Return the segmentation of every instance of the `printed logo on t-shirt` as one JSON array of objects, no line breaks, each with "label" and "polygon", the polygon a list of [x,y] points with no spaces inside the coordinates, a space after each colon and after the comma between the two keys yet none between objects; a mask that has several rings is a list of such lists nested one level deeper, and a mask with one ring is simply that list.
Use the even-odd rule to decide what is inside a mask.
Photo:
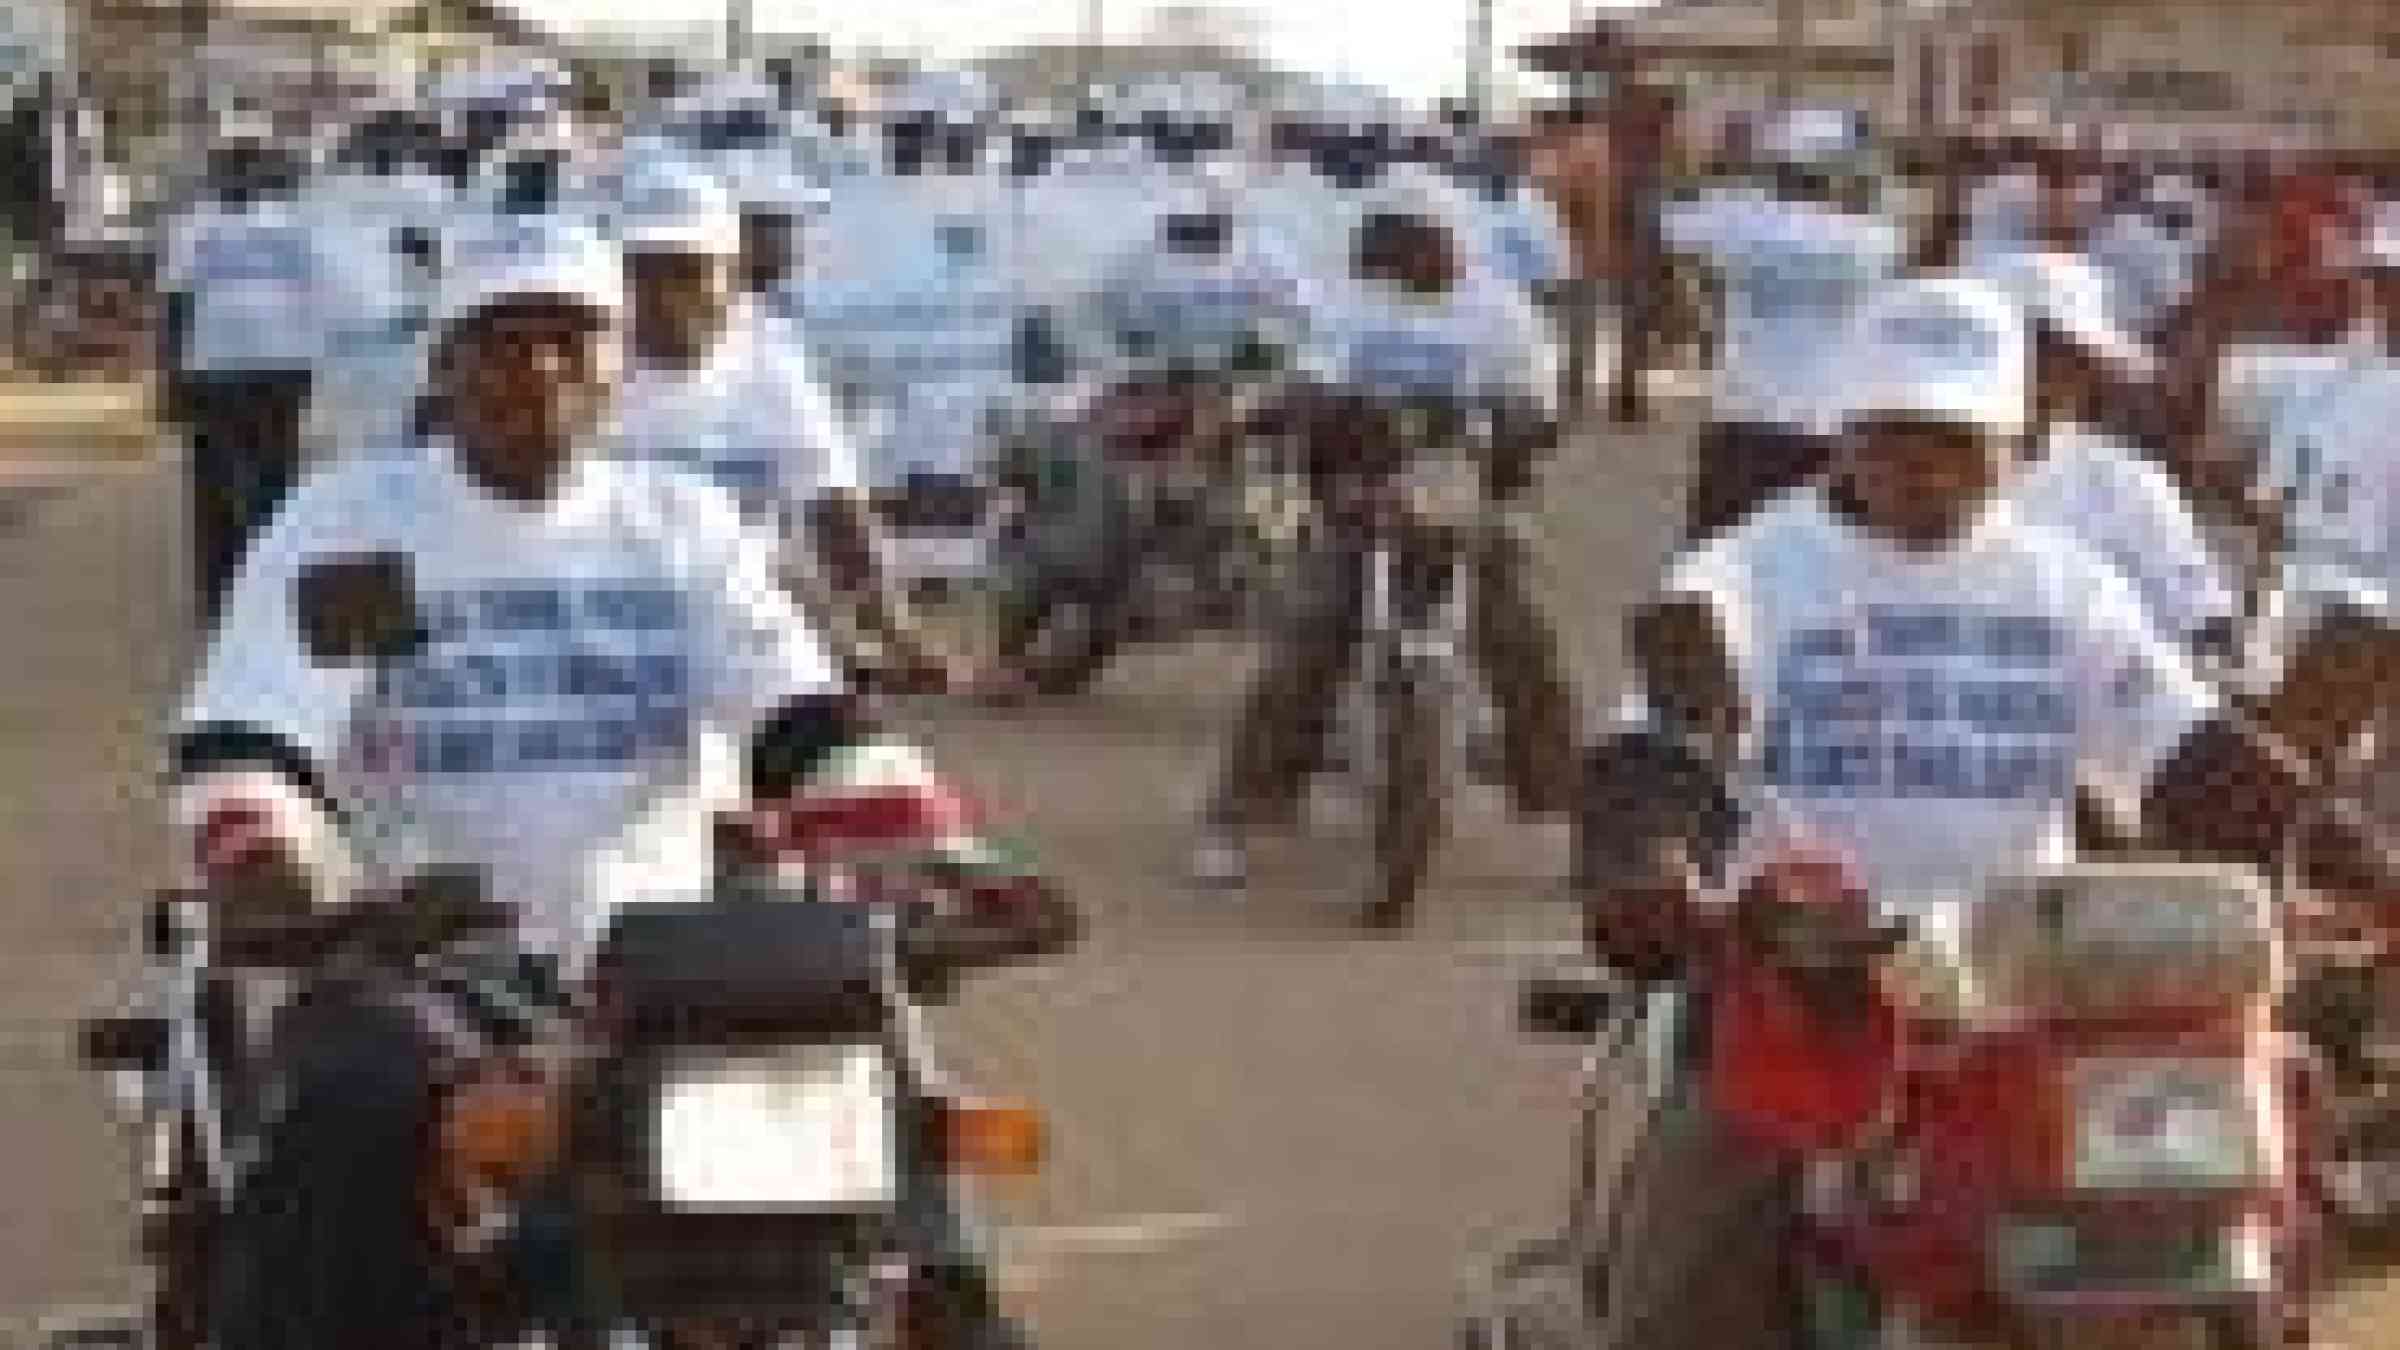
[{"label": "printed logo on t-shirt", "polygon": [[1780,645],[1763,750],[1763,773],[1770,786],[1796,795],[1962,799],[2047,798],[2073,789],[2073,705],[2065,672],[2062,631],[2048,618],[1950,607],[1869,609],[1863,629],[1816,627],[1793,631]]},{"label": "printed logo on t-shirt", "polygon": [[593,579],[573,583],[505,584],[431,592],[422,597],[430,641],[419,658],[393,671],[386,686],[387,732],[403,766],[420,776],[625,771],[637,763],[679,755],[688,742],[692,701],[685,596],[649,582]]},{"label": "printed logo on t-shirt", "polygon": [[298,230],[255,230],[211,235],[199,241],[195,249],[194,272],[197,279],[210,283],[291,283],[308,277],[310,251],[305,237]]}]

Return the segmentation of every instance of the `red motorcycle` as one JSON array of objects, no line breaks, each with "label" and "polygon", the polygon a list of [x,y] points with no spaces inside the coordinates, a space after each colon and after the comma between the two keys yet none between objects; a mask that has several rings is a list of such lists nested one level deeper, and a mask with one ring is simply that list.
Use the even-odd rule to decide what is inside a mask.
[{"label": "red motorcycle", "polygon": [[[1765,1170],[1789,1203],[1780,1261],[1788,1336],[1761,1340],[1819,1350],[2255,1350],[2306,1345],[2305,1302],[2320,1269],[2302,1147],[2319,1117],[2276,1019],[2289,939],[2269,888],[2248,873],[2172,862],[2085,864],[2025,875],[1908,927],[1881,922],[1838,862],[1794,858],[1768,870],[1728,912],[1705,920],[1690,994],[1703,1002],[1704,1070],[1678,1092],[1652,1087],[1652,1135],[1678,1098],[1716,1118],[1740,1160],[1717,1171]],[[1581,1308],[1582,1333],[1561,1340],[1555,1298],[1537,1335],[1488,1320],[1473,1345],[1658,1345],[1657,1309],[1611,1308],[1594,1296]],[[1554,1238],[1543,1249],[1583,1270],[1582,1289],[1625,1288],[1616,1273],[1675,1235],[1639,1236],[1578,1197],[1589,1241]],[[1580,995],[1551,981],[1528,1012],[1550,1029],[1598,1029],[1635,995],[1588,983]],[[1588,1188],[1630,1194],[1628,1178],[1587,1165]],[[1654,1166],[1665,1153],[1635,1145],[1617,1170]]]}]

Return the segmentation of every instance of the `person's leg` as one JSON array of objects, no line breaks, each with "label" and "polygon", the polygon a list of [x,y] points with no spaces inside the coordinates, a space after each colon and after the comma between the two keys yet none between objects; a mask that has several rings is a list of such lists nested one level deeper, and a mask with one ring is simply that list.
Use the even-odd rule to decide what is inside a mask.
[{"label": "person's leg", "polygon": [[1289,621],[1273,635],[1239,714],[1203,820],[1212,846],[1233,847],[1242,828],[1286,816],[1295,806],[1328,732],[1342,680],[1348,673],[1358,637],[1357,597],[1361,562],[1354,551],[1328,540],[1306,561],[1299,600]]},{"label": "person's leg", "polygon": [[1473,564],[1474,591],[1470,607],[1471,640],[1476,660],[1500,716],[1502,764],[1518,810],[1527,814],[1560,814],[1571,810],[1578,773],[1576,755],[1580,741],[1572,698],[1555,633],[1532,596],[1530,541],[1498,513],[1479,532]]},{"label": "person's leg", "polygon": [[244,391],[237,377],[192,372],[180,377],[179,418],[187,429],[187,486],[194,583],[203,621],[213,622],[241,555],[249,514],[248,458],[239,449],[244,438],[240,405]]},{"label": "person's leg", "polygon": [[269,1350],[330,1345],[417,1350],[437,1344],[444,1311],[434,1273],[438,1267],[423,1205],[424,1162],[434,1124],[435,1051],[409,1011],[339,993],[307,997],[281,1014],[274,1041],[282,1108],[266,1129],[259,1164],[246,1178],[220,1231],[215,1342]]}]

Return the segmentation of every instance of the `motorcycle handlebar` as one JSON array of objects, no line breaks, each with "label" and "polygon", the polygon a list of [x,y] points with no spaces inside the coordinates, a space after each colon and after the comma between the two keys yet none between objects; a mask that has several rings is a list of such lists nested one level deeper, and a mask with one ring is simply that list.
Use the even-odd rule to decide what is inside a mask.
[{"label": "motorcycle handlebar", "polygon": [[504,932],[513,927],[513,913],[486,895],[481,873],[466,869],[433,869],[415,876],[387,892],[358,897],[338,907],[317,911],[261,914],[214,903],[205,892],[194,896],[209,907],[209,938],[213,956],[230,964],[291,967],[317,964],[336,951],[356,951],[382,960],[404,960],[481,936]]}]

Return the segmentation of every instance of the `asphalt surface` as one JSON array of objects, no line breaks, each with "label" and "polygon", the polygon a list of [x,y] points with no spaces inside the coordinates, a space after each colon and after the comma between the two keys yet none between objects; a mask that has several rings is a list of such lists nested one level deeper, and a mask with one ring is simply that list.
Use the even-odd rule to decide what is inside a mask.
[{"label": "asphalt surface", "polygon": [[[1053,964],[990,976],[937,1019],[959,1069],[990,1089],[1031,1096],[1050,1113],[1053,1156],[1045,1176],[990,1193],[1007,1281],[1048,1348],[1183,1350],[1448,1346],[1468,1269],[1503,1243],[1554,1225],[1564,1206],[1574,1048],[1530,1042],[1513,1027],[1513,982],[1531,951],[1573,931],[1560,897],[1564,829],[1515,821],[1486,793],[1455,810],[1455,837],[1413,932],[1375,939],[1352,932],[1337,905],[1360,845],[1338,821],[1261,843],[1245,894],[1199,891],[1182,882],[1190,813],[1249,665],[1246,651],[1226,643],[1137,654],[1085,698],[1019,710],[927,709],[923,726],[943,762],[1027,832],[1096,918],[1088,946]],[[0,1346],[17,1341],[50,1309],[124,1301],[133,1290],[127,1148],[107,1124],[97,1086],[71,1065],[68,1029],[124,970],[135,903],[161,876],[154,754],[161,717],[196,653],[184,590],[177,472],[169,454],[79,462],[71,451],[19,446],[0,468],[0,904]],[[1684,471],[1673,414],[1658,430],[1592,435],[1563,455],[1544,485],[1546,595],[1588,707],[1604,704],[1618,669],[1615,614],[1656,572]]]}]

